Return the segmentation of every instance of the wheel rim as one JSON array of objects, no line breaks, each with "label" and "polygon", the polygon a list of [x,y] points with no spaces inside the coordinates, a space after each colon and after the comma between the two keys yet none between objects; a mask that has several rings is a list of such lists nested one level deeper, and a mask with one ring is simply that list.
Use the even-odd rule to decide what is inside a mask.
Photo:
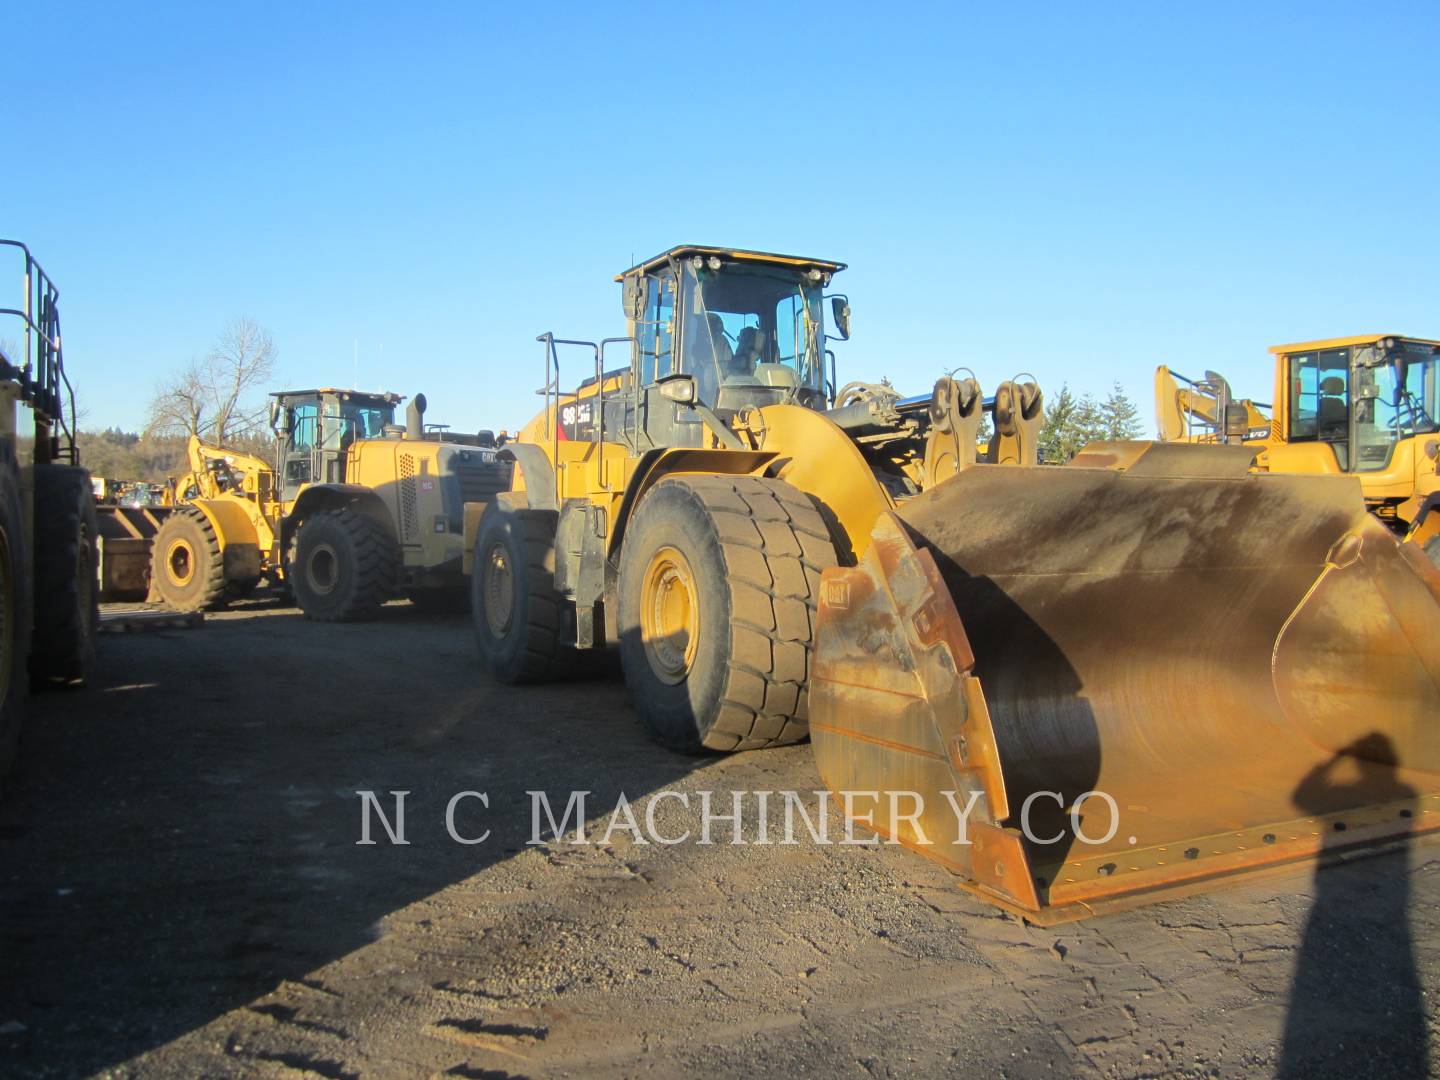
[{"label": "wheel rim", "polygon": [[502,638],[508,633],[512,622],[515,605],[515,591],[516,581],[506,549],[500,544],[495,544],[488,550],[483,566],[483,593],[486,622],[493,637]]},{"label": "wheel rim", "polygon": [[165,564],[167,568],[168,575],[175,584],[182,587],[188,583],[194,575],[196,562],[194,551],[185,540],[177,540],[172,543],[167,551]]},{"label": "wheel rim", "polygon": [[699,634],[699,612],[694,575],[684,554],[669,546],[658,549],[650,560],[643,577],[640,610],[642,643],[652,669],[663,682],[672,685],[682,682],[690,671],[697,649]]},{"label": "wheel rim", "polygon": [[333,591],[338,582],[338,557],[335,548],[328,544],[317,544],[309,554],[306,564],[306,574],[308,583],[313,591],[320,594],[328,594]]}]

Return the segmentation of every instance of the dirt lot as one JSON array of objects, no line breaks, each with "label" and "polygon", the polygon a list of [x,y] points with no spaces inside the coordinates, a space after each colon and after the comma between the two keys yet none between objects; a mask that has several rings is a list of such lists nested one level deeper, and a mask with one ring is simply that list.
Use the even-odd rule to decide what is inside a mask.
[{"label": "dirt lot", "polygon": [[[401,602],[367,626],[321,626],[261,602],[190,629],[108,636],[95,686],[36,699],[22,760],[23,780],[0,816],[0,1072],[16,1075],[620,1076],[682,1074],[1080,1076],[1418,1075],[1435,1061],[1435,979],[1440,970],[1440,849],[1423,846],[1312,874],[1308,872],[1051,930],[1037,929],[967,898],[939,868],[895,847],[697,844],[530,845],[530,790],[591,792],[592,815],[607,818],[620,792],[637,802],[658,791],[818,789],[807,747],[705,760],[673,755],[644,740],[618,679],[522,691],[498,686],[478,671],[466,619],[425,618]],[[406,846],[360,844],[361,790],[406,791]],[[469,799],[456,814],[461,832],[493,834],[475,847],[451,842],[444,824],[449,796],[468,789],[488,792],[488,812]],[[656,808],[660,830],[677,835],[695,817],[670,798]]]}]

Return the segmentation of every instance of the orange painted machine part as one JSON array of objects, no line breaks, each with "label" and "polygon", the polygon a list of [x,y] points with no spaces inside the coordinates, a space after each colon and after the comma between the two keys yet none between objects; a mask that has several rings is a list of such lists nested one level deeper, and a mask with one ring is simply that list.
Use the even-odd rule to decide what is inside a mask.
[{"label": "orange painted machine part", "polygon": [[[820,772],[833,791],[902,793],[875,800],[874,828],[948,866],[978,895],[1039,922],[1055,922],[1214,884],[1217,880],[1440,827],[1440,574],[1412,544],[1402,544],[1367,513],[1354,479],[1249,474],[1199,447],[1157,447],[1155,454],[1119,443],[1110,458],[1122,467],[972,467],[880,517],[860,565],[824,572],[810,694],[812,740]],[[1027,804],[1031,839],[1020,829]]]}]

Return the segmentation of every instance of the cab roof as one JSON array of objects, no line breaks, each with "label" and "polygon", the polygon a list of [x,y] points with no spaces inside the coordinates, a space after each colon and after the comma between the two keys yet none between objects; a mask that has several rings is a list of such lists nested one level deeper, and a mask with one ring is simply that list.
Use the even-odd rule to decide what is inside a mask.
[{"label": "cab roof", "polygon": [[1283,355],[1303,351],[1371,345],[1386,338],[1392,338],[1440,347],[1439,341],[1392,333],[1380,333],[1271,346],[1269,352],[1276,355]]},{"label": "cab roof", "polygon": [[315,389],[304,389],[273,392],[268,396],[278,398],[329,395],[338,395],[350,398],[382,401],[393,405],[405,400],[405,396],[383,391],[372,392],[330,387],[322,387]]},{"label": "cab roof", "polygon": [[698,245],[679,245],[631,267],[616,276],[614,280],[618,282],[630,274],[645,273],[667,265],[672,259],[677,260],[694,256],[715,256],[729,260],[745,261],[805,269],[817,269],[831,274],[846,269],[846,264],[826,260],[772,253]]}]

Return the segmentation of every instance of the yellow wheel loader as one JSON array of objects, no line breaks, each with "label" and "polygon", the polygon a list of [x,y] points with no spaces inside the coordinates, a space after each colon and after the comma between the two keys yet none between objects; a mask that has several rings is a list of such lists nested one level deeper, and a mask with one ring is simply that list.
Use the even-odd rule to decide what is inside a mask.
[{"label": "yellow wheel loader", "polygon": [[462,573],[461,533],[465,503],[486,500],[508,483],[509,466],[496,463],[494,439],[424,431],[424,395],[417,395],[407,411],[406,427],[394,423],[398,396],[327,388],[273,394],[272,425],[276,435],[275,463],[190,440],[191,473],[177,483],[178,506],[160,526],[152,541],[152,583],[160,598],[177,610],[213,608],[268,579],[287,587],[306,616],[321,621],[346,621],[370,616],[390,596],[402,593],[418,605],[438,609],[461,609],[468,598]]},{"label": "yellow wheel loader", "polygon": [[[672,249],[619,275],[628,334],[594,343],[544,336],[546,407],[501,454],[516,465],[511,490],[468,510],[475,632],[489,670],[510,683],[563,677],[601,646],[616,646],[638,715],[659,742],[687,751],[751,749],[811,738],[819,771],[849,817],[943,863],[981,897],[1037,920],[1057,921],[1353,846],[1440,825],[1440,654],[1440,575],[1368,515],[1354,479],[1253,474],[1248,447],[1095,443],[1064,467],[1036,465],[1042,398],[1032,382],[1006,381],[986,400],[974,379],[941,378],[930,395],[905,398],[884,384],[837,385],[826,337],[849,337],[849,301],[823,294],[842,263],[692,245]],[[587,351],[594,373],[575,392],[561,392],[560,347]],[[996,428],[980,461],[975,436],[986,411]],[[630,366],[606,372],[607,348],[629,348]]]},{"label": "yellow wheel loader", "polygon": [[1274,364],[1274,405],[1233,399],[1227,380],[1213,372],[1193,382],[1162,365],[1156,372],[1156,408],[1160,439],[1169,441],[1242,442],[1257,449],[1256,469],[1280,472],[1357,477],[1368,507],[1387,527],[1422,547],[1436,564],[1440,565],[1440,374],[1440,342],[1397,335],[1364,335],[1271,347]]}]

